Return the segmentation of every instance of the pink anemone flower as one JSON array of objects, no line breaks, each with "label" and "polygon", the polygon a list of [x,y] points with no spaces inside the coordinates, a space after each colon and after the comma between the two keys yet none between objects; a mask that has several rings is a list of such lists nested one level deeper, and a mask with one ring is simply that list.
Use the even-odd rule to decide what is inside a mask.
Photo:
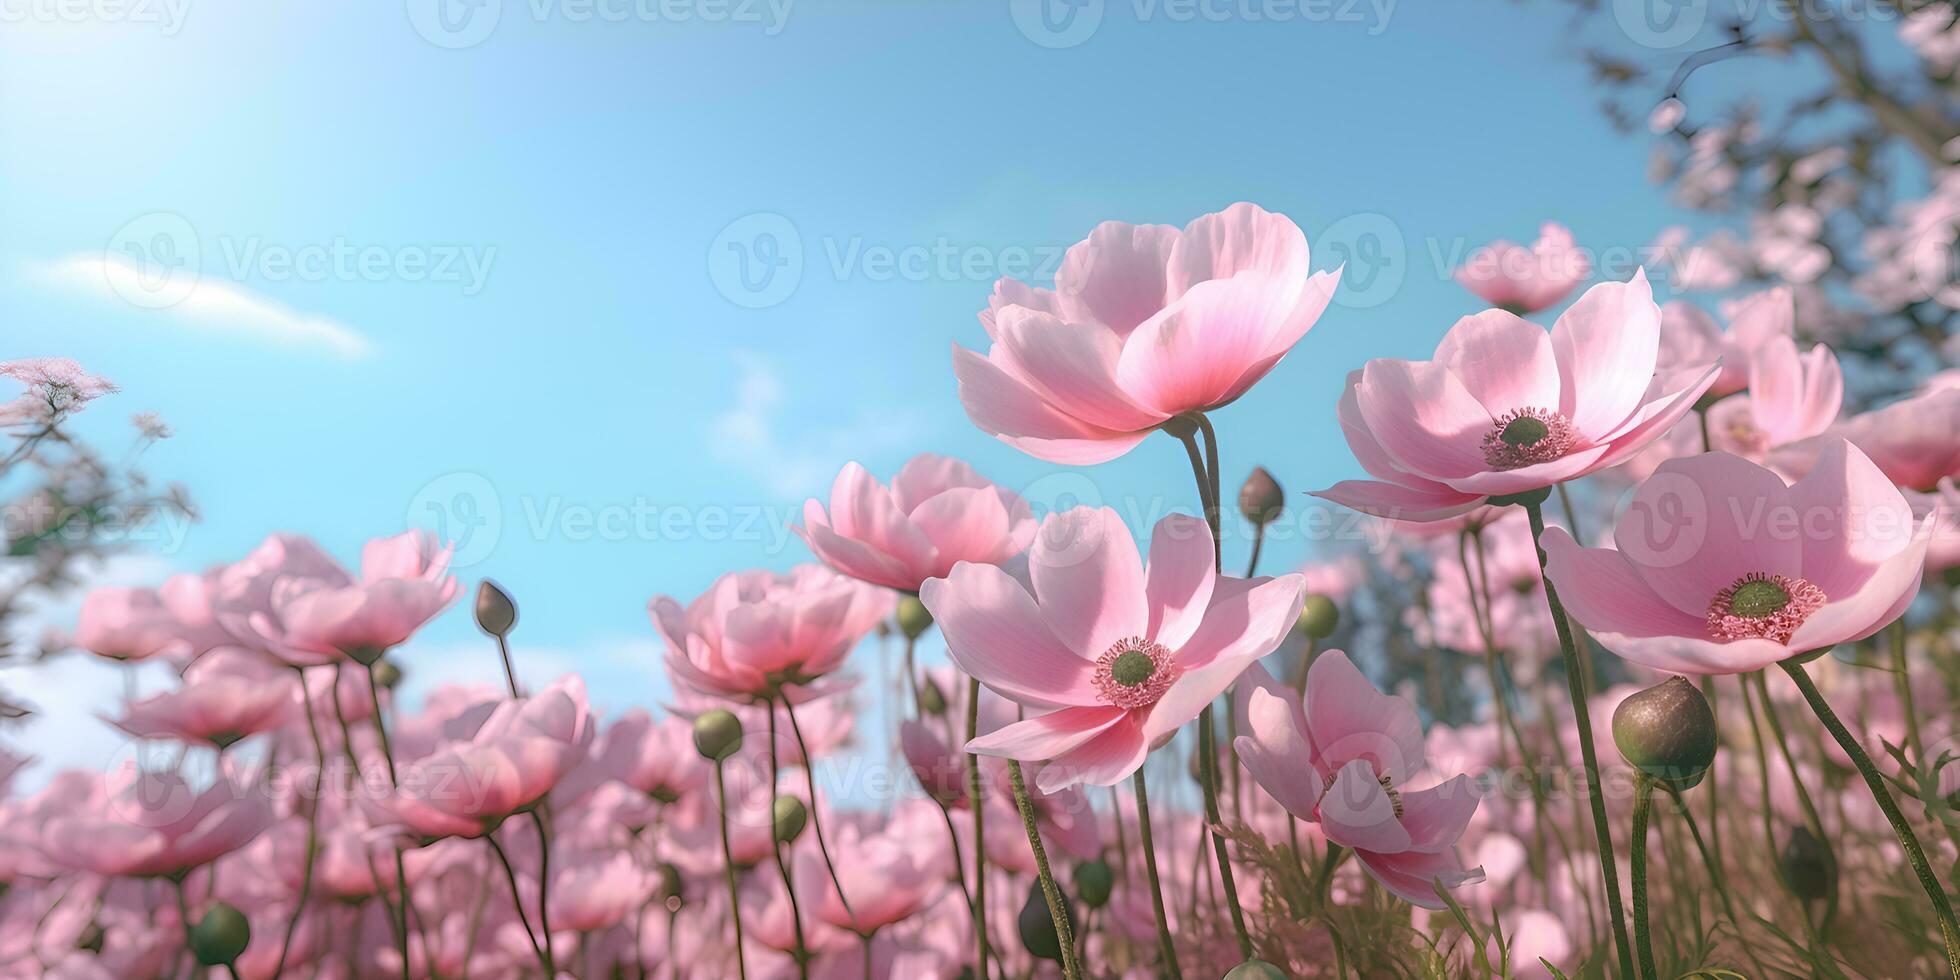
[{"label": "pink anemone flower", "polygon": [[1249,674],[1235,696],[1242,734],[1234,743],[1243,765],[1261,787],[1293,816],[1318,823],[1327,840],[1351,848],[1365,869],[1389,891],[1416,905],[1437,911],[1447,906],[1436,890],[1483,880],[1483,868],[1466,868],[1456,846],[1481,801],[1478,787],[1468,775],[1459,775],[1427,789],[1409,789],[1412,777],[1424,768],[1425,742],[1417,712],[1405,698],[1381,694],[1340,650],[1330,650],[1317,657],[1308,671],[1305,701],[1261,670]]},{"label": "pink anemone flower", "polygon": [[109,718],[110,723],[139,738],[174,739],[192,743],[207,742],[222,749],[252,735],[276,730],[296,718],[299,706],[300,678],[253,652],[233,647],[214,650],[200,658],[185,671],[183,687],[126,704],[120,718]]},{"label": "pink anemone flower", "polygon": [[760,570],[726,574],[685,608],[669,596],[655,596],[649,603],[650,616],[668,646],[666,662],[673,679],[702,694],[743,701],[772,698],[791,693],[800,699],[829,690],[813,685],[841,667],[851,649],[894,607],[894,595],[838,574],[821,565],[801,565],[786,575]]},{"label": "pink anemone flower", "polygon": [[887,489],[855,461],[846,465],[833,483],[828,512],[816,498],[804,503],[804,527],[794,528],[818,557],[835,570],[860,580],[913,593],[926,579],[944,577],[959,560],[1000,565],[1025,551],[1037,527],[1028,504],[1015,494],[984,479],[965,462],[931,454],[919,454],[904,465]]},{"label": "pink anemone flower", "polygon": [[1682,384],[1698,375],[1709,363],[1719,361],[1722,368],[1706,394],[1717,399],[1751,388],[1751,360],[1759,349],[1779,338],[1794,340],[1796,315],[1793,292],[1787,287],[1778,287],[1745,296],[1727,308],[1730,320],[1725,331],[1704,309],[1684,301],[1672,301],[1661,308],[1658,372],[1662,379],[1678,378]]},{"label": "pink anemone flower", "polygon": [[1056,464],[1090,464],[1120,457],[1166,421],[1187,413],[1210,411],[1236,400],[1273,368],[1321,315],[1338,286],[1339,272],[1312,273],[1307,238],[1291,220],[1246,202],[1178,227],[1104,222],[1066,253],[1052,290],[1001,278],[980,319],[993,343],[986,356],[954,345],[953,360],[961,401],[976,427],[1033,456]]},{"label": "pink anemone flower", "polygon": [[1823,449],[1839,439],[1850,441],[1897,485],[1920,491],[1932,490],[1942,478],[1960,477],[1960,388],[1935,388],[1838,422],[1817,435],[1779,448],[1769,453],[1768,464],[1780,472],[1796,477],[1807,473]]},{"label": "pink anemone flower", "polygon": [[271,584],[265,608],[248,615],[249,628],[271,648],[297,663],[324,662],[343,655],[364,665],[376,662],[388,649],[401,644],[444,609],[457,596],[457,580],[446,573],[453,547],[439,547],[436,538],[424,531],[410,531],[400,535],[369,541],[363,549],[360,578],[356,579],[335,566],[313,575],[276,578]]},{"label": "pink anemone flower", "polygon": [[1489,304],[1521,315],[1541,311],[1561,301],[1591,273],[1590,263],[1584,252],[1577,247],[1569,230],[1554,221],[1542,224],[1538,238],[1529,248],[1501,239],[1476,250],[1454,274],[1457,282]]},{"label": "pink anemone flower", "polygon": [[1549,529],[1544,539],[1548,574],[1570,613],[1607,649],[1630,661],[1662,671],[1693,674],[1741,673],[1871,635],[1900,616],[1917,592],[1938,513],[1916,520],[1907,499],[1859,449],[1839,439],[1823,451],[1809,474],[1790,486],[1773,471],[1721,452],[1665,462],[1639,489],[1613,533],[1617,548],[1582,548],[1563,530]]},{"label": "pink anemone flower", "polygon": [[999,567],[960,562],[946,578],[927,581],[920,597],[940,625],[953,663],[1001,696],[1043,714],[999,728],[966,744],[969,752],[1049,763],[1034,776],[1038,789],[1052,793],[1075,784],[1112,785],[1138,770],[1149,750],[1167,739],[1235,681],[1248,665],[1277,648],[1300,614],[1306,586],[1301,575],[1240,579],[1215,574],[1212,535],[1202,520],[1182,515],[1167,516],[1155,526],[1147,568],[1127,527],[1112,509],[1079,508],[1044,519],[1029,559],[1033,592]]},{"label": "pink anemone flower", "polygon": [[1458,320],[1429,361],[1375,359],[1350,376],[1337,415],[1352,452],[1374,480],[1345,481],[1314,495],[1376,516],[1409,521],[1439,520],[1463,514],[1493,498],[1537,490],[1618,464],[1661,435],[1690,410],[1715,377],[1716,365],[1707,365],[1696,379],[1665,395],[1651,392],[1660,318],[1643,271],[1627,282],[1595,285],[1560,316],[1550,333],[1504,310],[1490,310]]},{"label": "pink anemone flower", "polygon": [[271,801],[262,792],[222,777],[201,790],[193,787],[181,774],[165,771],[145,771],[126,765],[104,777],[64,772],[45,792],[65,798],[66,804],[49,816],[41,831],[40,850],[55,866],[107,876],[177,877],[246,845],[273,822]]}]

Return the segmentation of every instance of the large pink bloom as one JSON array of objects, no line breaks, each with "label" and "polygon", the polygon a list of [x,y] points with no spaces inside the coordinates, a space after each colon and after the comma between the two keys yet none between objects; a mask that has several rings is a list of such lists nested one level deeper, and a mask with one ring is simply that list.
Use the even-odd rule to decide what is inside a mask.
[{"label": "large pink bloom", "polygon": [[1250,674],[1235,697],[1242,735],[1234,742],[1242,764],[1267,793],[1297,818],[1317,822],[1328,841],[1352,848],[1365,868],[1387,889],[1415,905],[1436,910],[1446,906],[1434,889],[1438,880],[1446,889],[1483,879],[1482,868],[1466,868],[1456,846],[1480,802],[1479,790],[1469,775],[1458,775],[1429,789],[1409,790],[1410,779],[1424,767],[1424,739],[1418,715],[1406,699],[1381,694],[1339,650],[1317,656],[1308,673],[1305,702],[1261,670]]},{"label": "large pink bloom", "polygon": [[1722,369],[1706,394],[1720,398],[1749,388],[1752,357],[1765,345],[1778,338],[1794,340],[1795,318],[1794,293],[1787,287],[1777,287],[1743,297],[1724,309],[1730,314],[1728,327],[1724,331],[1706,311],[1685,301],[1672,301],[1662,308],[1658,369],[1661,379],[1678,378],[1682,384],[1699,374],[1709,363],[1720,360]]},{"label": "large pink bloom", "polygon": [[1015,494],[982,478],[964,461],[923,453],[908,462],[886,489],[855,461],[846,465],[833,484],[828,513],[816,498],[804,505],[805,526],[795,529],[817,556],[835,570],[861,580],[914,593],[925,580],[945,576],[959,560],[998,565],[1025,551],[1037,527],[1027,503]]},{"label": "large pink bloom", "polygon": [[701,693],[744,700],[775,697],[788,687],[805,688],[841,667],[848,653],[894,605],[892,593],[867,586],[818,565],[801,565],[786,575],[760,570],[726,574],[685,608],[669,596],[655,596],[649,603],[650,616],[668,646],[667,665],[674,679]]},{"label": "large pink bloom", "polygon": [[1868,637],[1898,617],[1916,594],[1937,513],[1918,521],[1898,489],[1863,453],[1841,439],[1822,451],[1809,475],[1789,487],[1774,472],[1728,454],[1716,453],[1667,462],[1639,488],[1615,530],[1616,548],[1581,548],[1562,529],[1549,529],[1544,539],[1548,573],[1570,613],[1613,653],[1657,670],[1698,674],[1746,673],[1797,655]]},{"label": "large pink bloom", "polygon": [[977,427],[1038,458],[1062,464],[1091,464],[1121,456],[1172,416],[1218,408],[1238,398],[1276,365],[1322,313],[1338,285],[1339,273],[1311,273],[1307,240],[1293,221],[1242,202],[1183,227],[1104,222],[1067,252],[1052,291],[1001,278],[980,318],[994,344],[985,356],[954,346],[953,357],[962,402]]},{"label": "large pink bloom", "polygon": [[1374,480],[1346,481],[1315,494],[1372,515],[1403,520],[1435,520],[1463,514],[1490,498],[1539,489],[1618,464],[1661,435],[1690,409],[1716,376],[1713,364],[1679,389],[1660,395],[1650,392],[1657,350],[1659,314],[1643,271],[1628,282],[1595,285],[1561,315],[1550,333],[1501,309],[1461,318],[1444,338],[1431,361],[1374,360],[1352,375],[1337,411],[1351,450]]},{"label": "large pink bloom", "polygon": [[400,788],[378,808],[410,832],[422,837],[476,837],[495,830],[506,818],[537,803],[568,773],[585,759],[594,734],[584,684],[576,675],[567,675],[536,695],[501,701],[470,737],[443,746],[400,771]]},{"label": "large pink bloom", "polygon": [[1457,282],[1485,301],[1519,315],[1542,311],[1561,301],[1590,274],[1590,263],[1584,252],[1576,247],[1570,231],[1554,221],[1542,224],[1538,238],[1529,248],[1501,239],[1476,250],[1454,274]]},{"label": "large pink bloom", "polygon": [[147,588],[101,587],[90,591],[84,598],[74,637],[77,646],[104,657],[124,661],[140,661],[157,655],[186,656],[193,652],[182,622],[173,614],[157,590]]},{"label": "large pink bloom", "polygon": [[106,777],[64,772],[45,792],[64,799],[64,804],[52,812],[41,832],[40,846],[47,859],[57,866],[108,876],[148,877],[181,874],[246,845],[273,821],[272,807],[264,794],[222,778],[202,790],[195,789],[178,773],[141,771],[127,765]]},{"label": "large pink bloom", "polygon": [[1172,735],[1229,686],[1251,662],[1275,650],[1295,621],[1304,602],[1305,580],[1297,574],[1248,580],[1215,575],[1211,532],[1199,519],[1175,514],[1156,524],[1147,568],[1128,529],[1112,509],[1079,508],[1044,519],[1029,559],[1033,593],[999,567],[961,562],[946,578],[927,581],[920,596],[942,629],[953,663],[1003,697],[1043,713],[968,742],[968,751],[1029,761],[1053,761],[1036,775],[1037,788],[1049,793],[1077,783],[1111,785],[1137,771],[1149,750]]}]

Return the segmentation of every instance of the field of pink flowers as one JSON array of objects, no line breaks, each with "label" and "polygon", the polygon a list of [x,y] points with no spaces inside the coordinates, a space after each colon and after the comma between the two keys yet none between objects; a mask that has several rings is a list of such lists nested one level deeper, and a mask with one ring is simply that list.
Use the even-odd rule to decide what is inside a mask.
[{"label": "field of pink flowers", "polygon": [[[1374,522],[1373,551],[1261,576],[1259,534],[1305,500],[1264,468],[1246,471],[1214,417],[1310,340],[1341,274],[1311,271],[1307,238],[1289,218],[1241,203],[1178,227],[1104,222],[1070,250],[1052,288],[1002,279],[980,313],[992,346],[952,352],[958,397],[979,429],[1057,468],[1146,453],[1193,476],[1182,511],[1140,528],[1107,507],[1043,513],[958,460],[924,453],[885,478],[850,463],[795,529],[817,560],[788,572],[732,571],[699,596],[649,599],[676,703],[596,718],[579,676],[524,690],[510,661],[518,605],[494,583],[459,581],[444,543],[418,531],[368,541],[354,570],[305,537],[277,533],[240,560],[152,588],[100,588],[86,595],[73,645],[112,662],[167,661],[180,681],[104,719],[155,751],[107,772],[69,771],[0,805],[0,975],[31,977],[693,977],[1960,976],[1952,891],[1960,848],[1952,568],[1960,562],[1960,381],[1949,371],[1885,408],[1848,414],[1838,355],[1799,343],[1792,291],[1771,287],[1714,316],[1686,303],[1657,304],[1644,272],[1588,286],[1588,261],[1557,224],[1527,247],[1497,241],[1468,258],[1457,278],[1491,308],[1456,321],[1428,360],[1357,364],[1337,406],[1299,405],[1302,426],[1337,426],[1367,477],[1312,492]],[[391,693],[417,630],[444,613],[473,614],[507,689],[442,688],[411,711]],[[0,414],[24,458],[112,385],[69,360],[0,364],[23,391]],[[879,806],[824,798],[814,762],[849,762],[856,714],[871,697],[893,700],[904,766]],[[1386,631],[1424,666],[1412,680],[1341,648]],[[914,644],[937,630],[953,667],[916,667]],[[1227,554],[1225,520],[1257,529],[1248,554]],[[887,644],[903,652],[892,674],[874,654]],[[1577,295],[1548,325],[1528,319]]]}]

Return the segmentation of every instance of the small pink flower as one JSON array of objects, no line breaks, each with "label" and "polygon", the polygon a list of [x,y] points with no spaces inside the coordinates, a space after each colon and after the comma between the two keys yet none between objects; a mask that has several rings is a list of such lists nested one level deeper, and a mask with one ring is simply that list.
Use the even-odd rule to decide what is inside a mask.
[{"label": "small pink flower", "polygon": [[326,660],[341,656],[369,665],[406,640],[456,598],[458,581],[446,573],[452,547],[438,547],[434,537],[422,531],[410,531],[397,536],[372,540],[364,547],[361,578],[355,579],[335,567],[332,574],[280,578],[271,583],[266,610],[249,616],[250,629],[270,646],[300,663],[309,657]]},{"label": "small pink flower", "polygon": [[44,357],[0,362],[0,376],[19,382],[26,389],[10,401],[0,404],[0,426],[24,423],[52,424],[81,409],[94,399],[120,390],[112,382],[87,372],[73,359],[61,357]]},{"label": "small pink flower", "polygon": [[667,665],[675,680],[703,694],[741,700],[772,698],[794,687],[801,698],[814,683],[839,669],[850,651],[894,605],[892,593],[856,582],[819,565],[802,565],[786,575],[760,570],[726,574],[685,608],[668,596],[656,596],[649,604],[650,616],[668,646]]},{"label": "small pink flower", "polygon": [[962,402],[974,425],[1031,455],[1058,464],[1091,464],[1121,456],[1167,420],[1184,413],[1208,411],[1232,402],[1268,373],[1317,320],[1338,286],[1339,273],[1311,273],[1307,240],[1292,220],[1242,202],[1178,227],[1105,222],[1067,252],[1052,291],[1005,278],[998,281],[981,320],[994,344],[986,355],[954,346],[953,357]]},{"label": "small pink flower", "polygon": [[552,929],[583,933],[606,929],[619,923],[645,902],[659,882],[658,876],[648,871],[627,851],[601,851],[573,852],[569,855],[554,853],[553,881],[549,890]]},{"label": "small pink flower", "polygon": [[963,461],[922,453],[905,464],[887,490],[856,462],[847,464],[834,481],[828,511],[814,498],[804,504],[805,527],[795,529],[819,558],[845,576],[913,593],[928,578],[944,577],[959,560],[998,565],[1025,551],[1035,532],[1035,523],[1028,505],[1013,493],[982,478]]},{"label": "small pink flower", "polygon": [[1177,514],[1164,518],[1156,527],[1146,569],[1130,531],[1112,509],[1078,508],[1046,518],[1029,557],[1033,592],[999,567],[960,562],[946,578],[927,581],[920,596],[939,624],[954,664],[1006,699],[1044,713],[976,738],[965,747],[980,754],[1051,763],[1034,776],[1037,787],[1049,793],[1080,782],[1109,786],[1133,774],[1151,748],[1167,739],[1228,687],[1249,664],[1277,648],[1297,618],[1304,601],[1304,579],[1297,574],[1248,580],[1215,575],[1211,532],[1201,520]]},{"label": "small pink flower", "polygon": [[74,636],[75,645],[112,660],[139,661],[155,656],[183,657],[194,653],[184,625],[171,611],[157,590],[145,588],[104,587],[91,590],[84,598]]},{"label": "small pink flower", "polygon": [[195,743],[208,742],[222,749],[248,736],[276,730],[296,718],[299,705],[299,683],[292,671],[272,664],[258,654],[236,648],[222,648],[203,655],[185,671],[183,687],[126,704],[122,717],[109,719],[110,723],[140,738],[173,739]]},{"label": "small pink flower", "polygon": [[247,844],[272,822],[273,812],[265,796],[222,777],[204,789],[195,789],[178,773],[142,771],[127,765],[104,777],[65,772],[44,793],[60,795],[67,803],[49,816],[40,834],[41,851],[57,866],[107,876],[147,877],[180,875]]},{"label": "small pink flower", "polygon": [[1822,451],[1809,475],[1789,486],[1776,473],[1728,454],[1716,453],[1666,462],[1639,488],[1614,533],[1617,548],[1581,548],[1562,529],[1549,529],[1544,539],[1548,574],[1570,612],[1609,650],[1631,661],[1662,671],[1696,674],[1739,673],[1869,636],[1899,617],[1918,589],[1936,514],[1918,520],[1897,487],[1859,450],[1840,439]]},{"label": "small pink flower", "polygon": [[1823,433],[1836,420],[1842,403],[1843,381],[1840,365],[1834,353],[1820,343],[1801,356],[1793,340],[1785,336],[1770,337],[1747,356],[1748,394],[1719,400],[1707,410],[1711,446],[1760,463],[1765,460],[1773,449]]},{"label": "small pink flower", "polygon": [[1560,302],[1591,273],[1589,258],[1576,246],[1569,230],[1554,221],[1542,224],[1538,239],[1528,248],[1500,238],[1473,252],[1455,274],[1456,281],[1486,302],[1520,315],[1542,311]]},{"label": "small pink flower", "polygon": [[1456,847],[1481,799],[1472,778],[1461,774],[1428,789],[1410,790],[1411,778],[1424,767],[1424,739],[1419,718],[1407,699],[1381,694],[1340,651],[1327,651],[1315,659],[1308,673],[1305,702],[1261,670],[1248,676],[1235,697],[1242,735],[1234,742],[1243,765],[1266,792],[1298,819],[1317,822],[1328,841],[1352,848],[1365,869],[1390,892],[1429,910],[1447,907],[1435,890],[1437,882],[1447,889],[1483,879],[1482,868],[1466,868]]},{"label": "small pink flower", "polygon": [[[863,831],[847,826],[836,841],[838,886],[829,888],[825,866],[807,849],[799,853],[798,880],[818,883],[822,895],[813,913],[821,922],[864,935],[909,918],[926,908],[944,892],[944,875],[934,865],[920,860],[913,847],[895,828],[888,827],[881,831]],[[837,890],[840,886],[849,902],[848,911]]]},{"label": "small pink flower", "polygon": [[669,804],[701,788],[707,782],[708,768],[692,744],[692,724],[672,715],[655,721],[647,711],[638,708],[627,711],[598,737],[591,754],[557,789],[561,799],[575,800],[608,781],[623,784],[639,794]]},{"label": "small pink flower", "polygon": [[1721,371],[1706,394],[1718,398],[1748,389],[1752,360],[1759,348],[1779,337],[1794,340],[1795,304],[1791,288],[1778,287],[1745,296],[1728,307],[1730,324],[1725,332],[1702,308],[1677,299],[1661,309],[1658,373],[1664,385],[1680,387],[1699,375],[1711,362],[1720,361]]},{"label": "small pink flower", "polygon": [[1373,360],[1351,376],[1337,413],[1350,447],[1372,480],[1345,481],[1315,495],[1376,516],[1419,522],[1466,514],[1490,498],[1540,489],[1617,465],[1663,434],[1691,408],[1715,376],[1715,365],[1706,365],[1697,378],[1666,394],[1651,392],[1660,318],[1643,271],[1629,282],[1595,285],[1561,315],[1550,333],[1501,309],[1462,318],[1443,339],[1432,361]]},{"label": "small pink flower", "polygon": [[1777,449],[1768,456],[1768,465],[1782,473],[1798,477],[1809,471],[1821,452],[1838,440],[1849,440],[1896,485],[1917,490],[1930,490],[1947,477],[1960,477],[1960,388],[1944,388],[1924,392],[1832,425],[1820,434]]},{"label": "small pink flower", "polygon": [[424,837],[476,837],[495,830],[505,819],[536,804],[585,757],[594,736],[583,683],[576,675],[569,675],[530,697],[501,701],[471,736],[451,743],[401,769],[399,790],[379,804],[379,810],[411,833]]}]

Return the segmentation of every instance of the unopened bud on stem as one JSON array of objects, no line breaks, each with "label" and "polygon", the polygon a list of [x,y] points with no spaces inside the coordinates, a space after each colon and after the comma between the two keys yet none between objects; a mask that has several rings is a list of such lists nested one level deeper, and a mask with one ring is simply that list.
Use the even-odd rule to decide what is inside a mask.
[{"label": "unopened bud on stem", "polygon": [[693,740],[698,751],[703,757],[712,761],[723,761],[739,750],[743,737],[743,729],[739,718],[726,709],[713,709],[696,718],[693,728]]},{"label": "unopened bud on stem", "polygon": [[1283,490],[1271,473],[1263,467],[1255,467],[1241,486],[1238,499],[1240,512],[1246,520],[1260,527],[1270,524],[1283,514],[1285,500]]},{"label": "unopened bud on stem", "polygon": [[1624,758],[1641,771],[1675,789],[1688,789],[1698,784],[1716,755],[1718,741],[1715,717],[1702,693],[1683,677],[1675,676],[1660,684],[1624,698],[1615,711],[1612,726],[1614,739]]},{"label": "unopened bud on stem", "polygon": [[475,619],[480,629],[493,636],[505,637],[513,627],[517,617],[517,610],[511,597],[492,580],[484,579],[480,583],[475,602]]}]

